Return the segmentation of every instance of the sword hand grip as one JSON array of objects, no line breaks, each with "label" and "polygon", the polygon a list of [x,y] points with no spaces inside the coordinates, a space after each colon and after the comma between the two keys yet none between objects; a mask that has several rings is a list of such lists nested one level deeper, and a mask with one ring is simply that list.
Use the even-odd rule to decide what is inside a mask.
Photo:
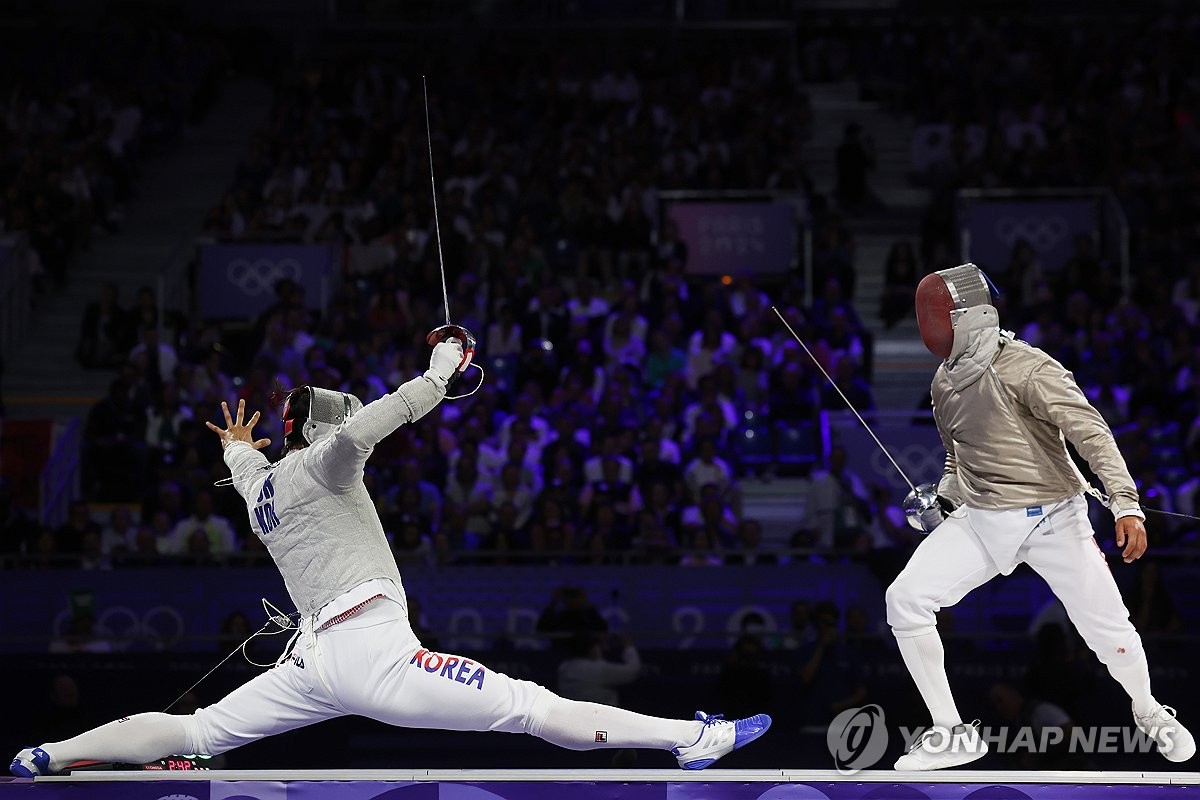
[{"label": "sword hand grip", "polygon": [[461,326],[451,324],[447,324],[438,327],[429,332],[426,338],[427,344],[434,346],[450,338],[458,338],[462,343],[464,356],[457,369],[455,375],[451,380],[452,382],[467,369],[471,362],[475,353],[477,340],[468,330]]}]

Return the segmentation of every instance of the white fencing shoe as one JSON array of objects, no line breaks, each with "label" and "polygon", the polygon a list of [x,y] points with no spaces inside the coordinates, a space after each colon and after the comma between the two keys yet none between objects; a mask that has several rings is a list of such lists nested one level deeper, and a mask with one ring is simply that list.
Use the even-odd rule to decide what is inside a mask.
[{"label": "white fencing shoe", "polygon": [[1168,760],[1174,762],[1187,761],[1195,755],[1196,747],[1194,737],[1177,719],[1175,709],[1161,704],[1149,714],[1141,716],[1134,712],[1135,723],[1140,730],[1156,742],[1158,751]]},{"label": "white fencing shoe", "polygon": [[698,711],[695,718],[704,723],[696,742],[672,750],[682,768],[690,770],[704,769],[723,756],[755,740],[768,730],[772,721],[768,715],[760,714],[737,720],[725,720],[722,715],[710,715]]},{"label": "white fencing shoe", "polygon": [[925,771],[960,766],[977,760],[988,752],[987,742],[978,734],[979,720],[969,724],[959,724],[950,729],[940,726],[933,726],[924,732],[907,754],[900,757],[895,763],[894,769],[906,771]]}]

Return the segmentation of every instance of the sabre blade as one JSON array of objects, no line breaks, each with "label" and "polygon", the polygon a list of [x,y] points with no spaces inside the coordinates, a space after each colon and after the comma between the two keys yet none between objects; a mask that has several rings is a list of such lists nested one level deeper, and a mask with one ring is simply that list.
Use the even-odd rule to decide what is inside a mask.
[{"label": "sabre blade", "polygon": [[855,415],[901,476],[915,493],[916,487],[899,465],[868,424],[836,383],[816,358],[811,351],[790,325],[776,306],[770,306],[771,310],[775,313],[784,326],[809,356],[820,371],[841,397],[848,407]]},{"label": "sabre blade", "polygon": [[445,266],[444,265],[437,205],[430,121],[426,76],[422,75],[423,96],[429,161],[433,216],[439,267],[443,292],[444,307],[446,324],[450,324],[450,314]]}]

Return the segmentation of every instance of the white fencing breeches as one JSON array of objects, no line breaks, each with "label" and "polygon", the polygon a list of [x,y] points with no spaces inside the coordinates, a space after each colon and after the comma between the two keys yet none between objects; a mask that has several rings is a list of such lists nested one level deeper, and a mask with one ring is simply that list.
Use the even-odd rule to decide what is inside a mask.
[{"label": "white fencing breeches", "polygon": [[497,673],[471,659],[425,650],[412,632],[404,606],[390,596],[373,601],[357,615],[325,630],[305,630],[286,660],[244,684],[213,705],[184,716],[155,713],[140,714],[108,724],[63,741],[44,744],[55,770],[82,759],[143,763],[174,753],[216,755],[265,737],[344,715],[360,715],[398,726],[463,731],[497,731],[530,734],[569,749],[624,748],[670,749],[697,741],[703,726],[700,721],[663,719],[613,707],[561,698],[538,684]]},{"label": "white fencing breeches", "polygon": [[302,633],[288,659],[241,686],[220,701],[184,718],[189,737],[188,752],[215,755],[261,738],[343,715],[360,715],[403,727],[472,731],[538,732],[555,696],[537,683],[510,678],[464,657],[426,652],[410,628],[403,606],[390,598],[381,598],[350,619],[324,631]]},{"label": "white fencing breeches", "polygon": [[[1016,561],[1029,564],[1046,582],[1064,606],[1073,624],[1099,659],[1121,680],[1117,672],[1144,658],[1140,636],[1135,629],[1104,556],[1095,540],[1087,513],[1087,503],[1082,495],[1061,503],[1019,546]],[[937,527],[918,547],[908,563],[886,592],[887,619],[897,638],[918,636],[935,631],[935,611],[955,604],[971,591],[1001,572],[965,515],[954,515]]]}]

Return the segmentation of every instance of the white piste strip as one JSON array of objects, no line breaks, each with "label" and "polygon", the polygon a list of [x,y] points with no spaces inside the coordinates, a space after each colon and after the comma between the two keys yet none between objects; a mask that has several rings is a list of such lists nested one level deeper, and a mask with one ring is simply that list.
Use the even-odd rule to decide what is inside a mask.
[{"label": "white piste strip", "polygon": [[752,783],[757,782],[832,783],[843,782],[909,784],[949,783],[999,785],[1011,784],[1134,785],[1200,785],[1200,772],[1032,771],[980,771],[962,770],[919,772],[906,772],[887,770],[866,770],[849,775],[830,770],[720,770],[690,771],[666,769],[623,770],[232,770],[190,771],[82,771],[69,775],[38,777],[39,782],[198,781],[269,781],[273,782],[304,781],[446,782],[453,783],[497,782],[677,783],[690,782],[717,783]]}]

